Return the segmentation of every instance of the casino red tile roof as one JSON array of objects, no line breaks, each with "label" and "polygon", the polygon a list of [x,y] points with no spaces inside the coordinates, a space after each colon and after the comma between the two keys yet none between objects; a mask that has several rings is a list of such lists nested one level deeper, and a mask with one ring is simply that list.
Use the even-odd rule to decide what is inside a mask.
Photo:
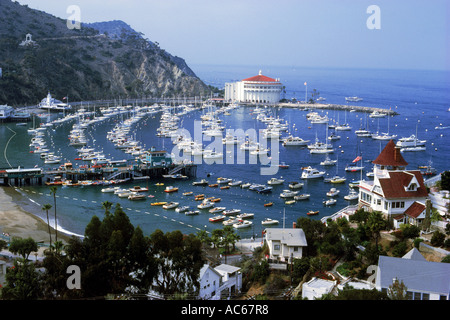
[{"label": "casino red tile roof", "polygon": [[272,78],[262,75],[257,75],[252,77],[244,79],[241,81],[258,82],[277,82],[278,84],[278,81]]},{"label": "casino red tile roof", "polygon": [[394,141],[390,140],[385,147],[374,161],[371,162],[374,164],[388,166],[405,166],[409,164],[404,160],[404,159],[400,152],[400,148],[396,147]]},{"label": "casino red tile roof", "polygon": [[417,218],[426,208],[426,206],[416,201],[403,213],[413,218]]},{"label": "casino red tile roof", "polygon": [[[414,170],[412,171],[389,171],[389,178],[380,178],[379,180],[385,199],[408,198],[425,198],[428,194],[427,190],[424,184],[422,175],[419,170]],[[416,191],[412,191],[406,190],[414,176],[417,180],[418,184]]]}]

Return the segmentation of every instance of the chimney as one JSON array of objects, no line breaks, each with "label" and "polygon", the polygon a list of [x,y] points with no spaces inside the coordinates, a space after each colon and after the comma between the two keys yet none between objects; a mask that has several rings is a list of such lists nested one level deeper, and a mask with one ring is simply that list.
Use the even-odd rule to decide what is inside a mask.
[{"label": "chimney", "polygon": [[294,220],[293,225],[294,230],[296,227],[296,222]]},{"label": "chimney", "polygon": [[401,158],[400,147],[397,147],[396,145],[394,153],[394,158],[395,162],[399,162]]}]

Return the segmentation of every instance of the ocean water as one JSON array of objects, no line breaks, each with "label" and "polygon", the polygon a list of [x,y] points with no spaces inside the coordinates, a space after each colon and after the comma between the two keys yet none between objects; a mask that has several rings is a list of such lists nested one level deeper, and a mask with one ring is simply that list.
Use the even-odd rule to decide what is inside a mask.
[{"label": "ocean water", "polygon": [[[220,87],[226,82],[238,80],[255,75],[261,69],[263,74],[280,80],[286,87],[286,98],[305,99],[304,81],[308,82],[308,92],[315,88],[326,99],[325,103],[345,104],[345,96],[359,96],[365,100],[353,104],[391,109],[400,114],[390,118],[369,118],[363,113],[328,110],[318,111],[342,122],[345,118],[353,130],[338,132],[342,139],[332,142],[337,151],[329,157],[338,160],[337,166],[323,167],[319,165],[326,155],[311,155],[306,148],[279,146],[279,161],[290,165],[289,169],[281,169],[273,176],[260,175],[261,164],[250,164],[247,156],[244,164],[202,164],[198,166],[197,178],[185,181],[166,179],[134,182],[121,186],[130,187],[136,185],[145,186],[154,197],[142,202],[119,198],[113,194],[100,192],[102,186],[75,187],[59,187],[57,194],[58,227],[73,234],[83,235],[86,226],[94,214],[103,218],[102,201],[108,201],[121,204],[133,224],[142,228],[145,234],[151,234],[156,228],[164,231],[179,230],[185,233],[195,233],[201,230],[211,231],[223,225],[207,221],[212,215],[205,210],[195,217],[149,205],[153,201],[176,201],[194,208],[199,202],[181,193],[188,191],[222,198],[218,205],[256,214],[251,228],[236,230],[241,237],[260,236],[264,228],[260,222],[265,218],[277,219],[281,223],[276,227],[289,226],[300,217],[307,217],[308,210],[319,210],[319,215],[309,217],[315,219],[330,215],[351,203],[342,199],[349,191],[348,184],[331,185],[320,180],[301,181],[301,168],[309,165],[326,171],[328,176],[345,175],[348,181],[360,179],[360,173],[349,173],[344,171],[345,165],[355,159],[358,149],[362,152],[365,169],[363,176],[372,169],[371,160],[375,159],[387,142],[358,137],[353,132],[368,123],[370,131],[391,132],[402,138],[416,133],[417,123],[418,137],[427,140],[427,151],[403,153],[410,170],[431,161],[439,173],[449,169],[450,142],[450,129],[436,130],[436,126],[450,126],[450,72],[440,71],[333,69],[287,67],[215,66],[192,66],[195,73],[207,83]],[[26,131],[32,124],[23,127],[10,123],[0,124],[0,168],[43,166],[43,162],[38,155],[30,153],[29,145],[31,137]],[[316,138],[324,142],[326,135],[326,124],[310,124],[306,119],[306,111],[287,108],[268,108],[267,111],[288,121],[290,132],[312,142]],[[191,182],[205,178],[212,184],[218,177],[223,177],[264,184],[272,177],[281,177],[286,181],[282,186],[275,186],[271,194],[261,194],[234,186],[226,190],[208,187],[192,186]],[[115,160],[133,158],[117,148],[106,139],[106,133],[124,119],[118,116],[88,128],[89,144]],[[161,113],[146,116],[133,127],[133,134],[147,148],[154,146],[158,149],[172,150],[173,145],[169,138],[158,138],[156,134]],[[54,204],[48,186],[25,186],[17,189],[17,202],[27,210],[41,217],[46,213],[40,209],[44,203]],[[81,161],[75,161],[76,150],[68,145],[68,135],[73,123],[69,122],[45,131],[47,144],[56,152],[72,163],[85,164]],[[257,120],[252,107],[241,107],[219,117],[227,129],[264,129],[265,125]],[[306,183],[299,193],[311,193],[311,199],[287,206],[279,196],[292,180]],[[194,124],[205,111],[198,110],[183,116],[181,126],[193,134]],[[340,190],[336,205],[326,208],[322,202],[327,199],[326,193],[333,186]],[[163,191],[168,184],[179,188],[179,192],[168,194]],[[263,207],[266,202],[274,202],[273,207]],[[163,182],[165,186],[155,186],[159,182]],[[205,145],[212,143],[205,140]]]}]

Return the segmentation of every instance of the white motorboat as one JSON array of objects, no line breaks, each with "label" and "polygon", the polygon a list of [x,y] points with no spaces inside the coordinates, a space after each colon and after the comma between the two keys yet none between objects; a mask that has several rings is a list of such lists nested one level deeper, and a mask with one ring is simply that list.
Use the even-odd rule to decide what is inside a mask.
[{"label": "white motorboat", "polygon": [[347,180],[346,179],[345,177],[336,176],[332,177],[329,181],[331,183],[336,184],[343,183]]},{"label": "white motorboat", "polygon": [[289,188],[294,189],[299,189],[303,187],[304,185],[303,183],[297,182],[292,182],[289,184]]},{"label": "white motorboat", "polygon": [[381,118],[386,117],[386,114],[378,111],[376,110],[372,112],[369,116],[369,117],[374,118]]},{"label": "white motorboat", "polygon": [[228,219],[224,221],[223,220],[223,225],[228,226],[228,225],[232,225],[237,223],[241,221],[240,220],[236,218],[232,218]]},{"label": "white motorboat", "polygon": [[208,209],[214,206],[214,203],[206,200],[207,201],[204,201],[200,204],[196,207],[199,209]]},{"label": "white motorboat", "polygon": [[235,180],[228,183],[229,186],[238,186],[242,184],[242,181],[238,180],[238,181]]},{"label": "white motorboat", "polygon": [[279,185],[283,184],[285,180],[276,178],[272,178],[266,182],[268,183],[266,184],[273,185]]},{"label": "white motorboat", "polygon": [[175,208],[180,204],[177,202],[170,202],[168,203],[163,205],[162,208],[165,209],[171,209]]},{"label": "white motorboat", "polygon": [[325,175],[325,171],[320,171],[316,169],[309,166],[305,168],[303,168],[303,169],[301,177],[303,179],[309,179],[320,178],[324,176]]},{"label": "white motorboat", "polygon": [[344,198],[345,200],[349,201],[358,199],[359,195],[355,190],[350,188],[349,194],[345,195]]},{"label": "white motorboat", "polygon": [[402,148],[401,147],[400,152],[408,152],[425,151],[426,149],[426,147],[424,146],[416,146],[414,147],[410,147]]},{"label": "white motorboat", "polygon": [[188,206],[180,206],[182,207],[177,207],[175,210],[175,211],[180,213],[184,212],[189,211],[190,207]]},{"label": "white motorboat", "polygon": [[242,213],[244,214],[237,215],[237,218],[242,220],[245,219],[250,219],[254,218],[254,213]]},{"label": "white motorboat", "polygon": [[217,179],[217,183],[220,184],[227,184],[233,181],[231,180],[233,179],[220,177]]},{"label": "white motorboat", "polygon": [[190,211],[186,211],[185,214],[185,215],[189,216],[187,215],[198,215],[199,213],[199,211],[197,210],[192,211],[194,210],[188,210]]},{"label": "white motorboat", "polygon": [[216,207],[214,208],[209,210],[209,213],[218,213],[222,212],[226,210],[226,207]]},{"label": "white motorboat", "polygon": [[310,198],[310,194],[302,194],[294,196],[294,200],[298,201],[299,200],[306,200]]},{"label": "white motorboat", "polygon": [[291,198],[295,196],[299,193],[299,191],[283,190],[283,191],[280,195],[281,198]]},{"label": "white motorboat", "polygon": [[244,228],[251,227],[252,223],[251,221],[243,220],[244,221],[240,221],[234,224],[233,225],[234,228],[239,229]]},{"label": "white motorboat", "polygon": [[242,211],[239,209],[228,209],[226,211],[225,209],[222,213],[223,215],[227,215],[226,216],[239,214]]},{"label": "white motorboat", "polygon": [[362,98],[355,96],[351,97],[345,97],[345,100],[349,102],[358,102],[363,100]]},{"label": "white motorboat", "polygon": [[337,200],[332,198],[333,199],[329,199],[323,202],[325,206],[328,206],[336,204]]},{"label": "white motorboat", "polygon": [[337,160],[333,160],[328,157],[328,153],[324,161],[320,162],[320,165],[327,166],[331,166],[336,164],[337,162]]},{"label": "white motorboat", "polygon": [[261,223],[263,225],[271,225],[278,224],[279,222],[278,220],[269,218],[265,218]]},{"label": "white motorboat", "polygon": [[345,168],[345,171],[350,172],[354,172],[361,171],[365,168],[364,167],[363,165],[359,165],[356,163],[352,163],[348,164]]},{"label": "white motorboat", "polygon": [[421,146],[425,145],[426,141],[427,140],[420,140],[414,135],[409,136],[411,137],[405,137],[401,138],[397,141],[396,146],[401,147],[412,147]]},{"label": "white motorboat", "polygon": [[292,136],[286,137],[288,138],[283,139],[283,146],[306,146],[307,144],[310,140],[305,140],[299,137],[297,137],[290,135]]},{"label": "white motorboat", "polygon": [[332,188],[325,194],[330,197],[334,197],[338,195],[340,192],[341,191],[335,188]]}]

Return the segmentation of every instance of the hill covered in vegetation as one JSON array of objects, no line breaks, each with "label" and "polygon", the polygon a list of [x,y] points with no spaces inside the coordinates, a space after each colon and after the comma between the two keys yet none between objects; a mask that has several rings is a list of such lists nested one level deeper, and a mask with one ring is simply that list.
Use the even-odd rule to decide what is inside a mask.
[{"label": "hill covered in vegetation", "polygon": [[[17,105],[37,104],[49,91],[57,98],[68,96],[71,101],[93,100],[110,98],[174,97],[208,95],[210,90],[187,65],[183,59],[172,55],[159,47],[157,43],[144,38],[142,34],[133,30],[130,26],[119,20],[89,24],[82,24],[80,29],[68,29],[66,20],[9,0],[0,0],[0,65],[3,75],[0,79],[0,104]],[[27,45],[21,45],[27,34],[31,34],[33,42]]]}]

